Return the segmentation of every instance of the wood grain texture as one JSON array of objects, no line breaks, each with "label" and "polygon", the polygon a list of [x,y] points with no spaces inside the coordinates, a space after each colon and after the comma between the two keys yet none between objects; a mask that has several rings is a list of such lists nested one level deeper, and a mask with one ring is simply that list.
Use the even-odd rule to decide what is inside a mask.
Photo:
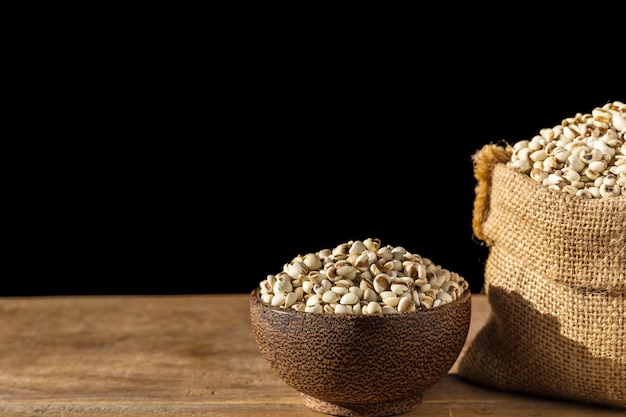
[{"label": "wood grain texture", "polygon": [[[298,392],[284,384],[270,369],[256,346],[250,325],[248,294],[223,294],[217,295],[131,296],[84,296],[0,298],[0,417],[63,416],[154,416],[158,417],[233,416],[318,416],[323,415],[304,406]],[[625,416],[625,411],[615,410],[498,391],[468,383],[454,375],[456,364],[447,376],[424,393],[423,403],[405,416],[466,416],[487,415],[510,416]],[[489,316],[489,306],[484,295],[473,295],[472,321],[466,346]]]}]

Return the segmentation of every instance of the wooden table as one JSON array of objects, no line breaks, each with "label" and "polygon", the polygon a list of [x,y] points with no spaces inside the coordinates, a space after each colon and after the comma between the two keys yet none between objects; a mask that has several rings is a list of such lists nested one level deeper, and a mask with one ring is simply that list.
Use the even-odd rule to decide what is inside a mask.
[{"label": "wooden table", "polygon": [[[241,416],[250,417],[259,416],[284,417],[326,415],[304,407],[298,392],[283,383],[270,369],[257,348],[250,326],[248,294],[221,295],[121,296],[85,296],[0,298],[0,417],[29,416]],[[556,401],[484,388],[462,380],[455,374],[456,366],[442,380],[425,392],[422,405],[402,416],[625,416],[626,412],[563,401]],[[468,344],[489,315],[489,305],[484,295],[473,295],[471,324]]]}]

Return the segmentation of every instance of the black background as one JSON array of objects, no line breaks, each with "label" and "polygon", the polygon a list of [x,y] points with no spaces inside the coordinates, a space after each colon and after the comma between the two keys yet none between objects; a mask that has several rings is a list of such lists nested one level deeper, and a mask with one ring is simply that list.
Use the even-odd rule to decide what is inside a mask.
[{"label": "black background", "polygon": [[[71,131],[81,141],[57,141],[20,168],[23,183],[4,202],[12,212],[6,223],[15,233],[8,234],[4,283],[0,295],[153,294],[246,293],[296,255],[338,245],[349,240],[379,237],[385,244],[400,245],[466,277],[473,292],[480,292],[487,249],[473,235],[471,224],[475,182],[470,158],[483,144],[528,139],[565,118],[625,97],[623,88],[604,71],[599,76],[582,54],[564,52],[562,43],[527,45],[526,40],[507,43],[507,48],[477,48],[489,39],[459,37],[453,46],[422,39],[390,47],[384,42],[343,37],[341,42],[317,42],[312,38],[284,44],[277,35],[258,38],[250,36],[229,47],[178,51],[178,61],[155,74],[155,56],[135,60],[136,68],[117,76],[123,87],[110,80],[90,85],[80,94],[88,105],[104,96],[114,104],[74,110],[83,128]],[[63,132],[73,121],[66,119],[54,127]]]}]

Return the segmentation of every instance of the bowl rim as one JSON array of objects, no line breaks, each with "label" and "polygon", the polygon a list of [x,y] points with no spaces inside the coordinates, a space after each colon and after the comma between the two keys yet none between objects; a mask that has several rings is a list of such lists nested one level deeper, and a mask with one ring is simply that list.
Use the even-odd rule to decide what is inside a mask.
[{"label": "bowl rim", "polygon": [[372,318],[376,317],[379,318],[383,317],[393,318],[404,317],[421,316],[433,314],[439,314],[466,302],[470,299],[469,303],[471,304],[471,298],[472,292],[466,288],[461,296],[453,301],[437,307],[433,307],[423,310],[418,310],[407,312],[380,313],[368,314],[336,314],[299,311],[292,308],[284,308],[265,303],[258,295],[260,288],[256,287],[250,294],[250,302],[260,306],[260,307],[278,314],[302,315],[306,315],[328,317],[335,317],[348,320]]}]

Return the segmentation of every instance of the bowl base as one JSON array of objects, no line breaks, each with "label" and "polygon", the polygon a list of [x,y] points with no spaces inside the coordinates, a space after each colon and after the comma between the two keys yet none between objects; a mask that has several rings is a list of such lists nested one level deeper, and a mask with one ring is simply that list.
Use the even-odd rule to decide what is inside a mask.
[{"label": "bowl base", "polygon": [[304,404],[311,409],[324,413],[336,416],[353,417],[382,417],[400,414],[407,412],[417,407],[422,401],[422,393],[415,397],[409,398],[401,400],[383,403],[356,404],[346,403],[333,403],[321,400],[303,393],[301,394]]}]

